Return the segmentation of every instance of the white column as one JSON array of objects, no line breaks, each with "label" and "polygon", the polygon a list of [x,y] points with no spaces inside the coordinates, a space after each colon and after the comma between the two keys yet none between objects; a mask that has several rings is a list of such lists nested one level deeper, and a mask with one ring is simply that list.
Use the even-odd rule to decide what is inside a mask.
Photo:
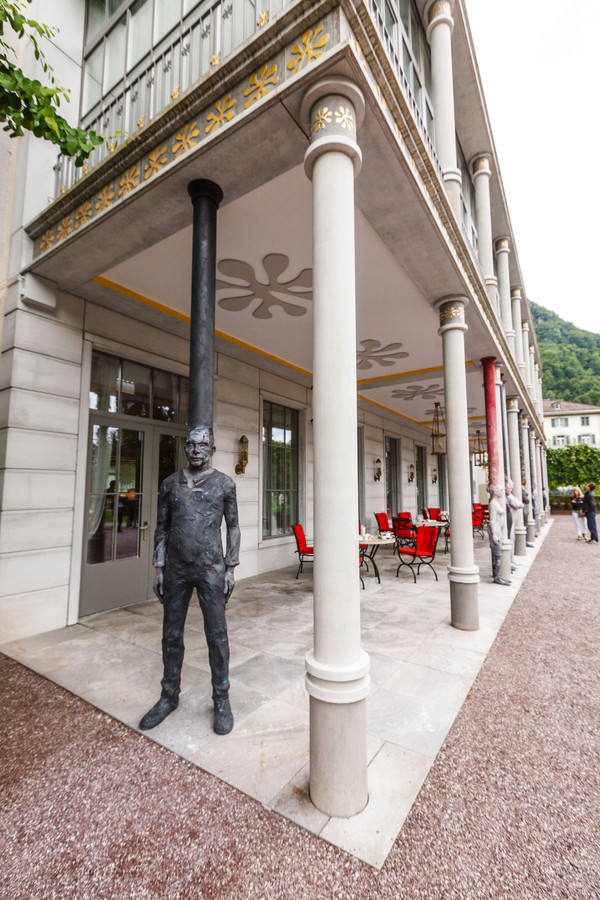
[{"label": "white column", "polygon": [[547,491],[546,506],[546,517],[548,521],[551,516],[550,491],[548,477],[547,462],[547,458],[546,447],[544,447],[542,451],[542,464],[544,473],[544,477]]},{"label": "white column", "polygon": [[515,360],[522,375],[523,373],[523,345],[521,331],[520,332],[522,319],[521,312],[521,308],[522,292],[520,287],[513,287],[511,291],[512,319],[515,335]]},{"label": "white column", "polygon": [[539,415],[541,416],[542,412],[541,408],[540,389],[539,363],[534,363],[533,372],[533,394],[534,406]]},{"label": "white column", "polygon": [[529,325],[527,321],[523,321],[522,326],[523,355],[524,359],[525,382],[529,393],[530,392],[532,383],[531,376],[529,350]]},{"label": "white column", "polygon": [[440,325],[438,332],[442,338],[443,367],[447,442],[449,510],[451,534],[451,561],[448,567],[451,607],[451,624],[458,629],[475,630],[479,628],[478,593],[479,571],[474,561],[471,496],[470,451],[469,445],[464,336],[468,328],[465,321],[465,306],[468,301],[464,296],[451,296],[440,299],[436,305],[439,309]]},{"label": "white column", "polygon": [[472,165],[475,195],[475,207],[478,242],[478,252],[479,260],[484,277],[488,296],[491,304],[496,310],[496,295],[498,282],[494,272],[494,256],[490,191],[491,165],[490,155],[482,154],[474,159]]},{"label": "white column", "polygon": [[535,439],[532,426],[530,426],[529,433],[529,447],[530,471],[532,494],[532,505],[534,514],[535,530],[535,537],[539,534],[540,521],[539,516],[540,509],[539,496],[539,485],[537,468],[536,464],[535,443]]},{"label": "white column", "polygon": [[[518,365],[521,376],[526,386],[528,382],[528,377],[527,373],[528,363],[529,331],[529,324],[525,321],[521,321],[521,328],[520,336],[521,344],[521,361]],[[520,339],[518,331],[516,335],[516,340]]]},{"label": "white column", "polygon": [[[364,113],[364,97],[356,85],[341,76],[321,79],[307,91],[302,102],[302,116],[310,125],[310,143],[305,156],[305,170],[313,185],[313,371],[314,497],[314,648],[306,656],[306,683],[310,698],[310,796],[316,807],[329,816],[349,817],[361,811],[367,802],[366,698],[370,687],[368,655],[361,649],[357,526],[358,520],[357,422],[356,384],[354,179],[360,170],[361,156],[355,133]],[[345,448],[331,466],[331,446]],[[336,510],[336,528],[331,530],[331,511]]]},{"label": "white column", "polygon": [[539,523],[541,529],[545,524],[545,505],[543,495],[543,483],[541,465],[541,445],[540,440],[536,435],[534,446],[534,453],[536,472],[538,498],[539,514]]},{"label": "white column", "polygon": [[461,202],[461,172],[457,165],[452,56],[452,33],[454,24],[452,13],[454,0],[429,0],[424,18],[428,21],[427,36],[431,49],[431,69],[432,97],[434,109],[435,137],[436,151],[442,170],[447,195],[457,220],[461,222],[462,217]]},{"label": "white column", "polygon": [[[513,482],[513,495],[517,501],[522,501],[521,471],[519,433],[519,402],[517,397],[507,398],[508,437],[511,478]],[[515,555],[523,557],[526,553],[526,530],[524,524],[522,509],[513,510],[513,527],[515,536],[514,549]]]},{"label": "white column", "polygon": [[530,344],[529,349],[529,357],[530,383],[527,385],[531,399],[535,407],[535,402],[537,394],[537,385],[535,381],[535,362],[534,358],[535,352],[534,346]]},{"label": "white column", "polygon": [[515,354],[515,332],[513,327],[511,303],[510,290],[509,252],[510,252],[509,242],[507,238],[499,238],[496,242],[496,249],[497,271],[500,300],[500,312],[503,327],[513,358]]},{"label": "white column", "polygon": [[534,546],[535,530],[535,524],[533,504],[531,470],[530,463],[529,430],[529,421],[527,417],[523,415],[522,420],[522,433],[523,459],[525,471],[525,488],[529,498],[528,517],[526,529],[526,540],[527,546]]},{"label": "white column", "polygon": [[[495,366],[496,417],[499,454],[499,470],[498,474],[500,486],[504,489],[506,475],[504,459],[504,432],[501,372],[500,368]],[[511,544],[507,534],[506,519],[506,500],[504,492],[500,500],[504,510],[504,529],[502,543],[501,568],[501,577],[507,581],[510,581],[511,575]]]}]

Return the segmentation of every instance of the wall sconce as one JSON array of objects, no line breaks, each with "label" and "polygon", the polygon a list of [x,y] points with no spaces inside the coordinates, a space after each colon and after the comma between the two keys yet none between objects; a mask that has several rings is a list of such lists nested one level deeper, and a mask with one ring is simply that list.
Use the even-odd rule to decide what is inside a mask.
[{"label": "wall sconce", "polygon": [[437,484],[438,480],[438,471],[437,467],[434,467],[432,471],[432,484]]},{"label": "wall sconce", "polygon": [[375,460],[375,464],[374,481],[378,483],[381,479],[382,471],[381,465],[382,465],[380,457]]},{"label": "wall sconce", "polygon": [[487,468],[488,464],[488,453],[483,449],[480,430],[476,430],[477,448],[474,453],[473,461],[475,466]]},{"label": "wall sconce", "polygon": [[409,484],[414,482],[415,476],[415,467],[413,463],[411,462],[409,466],[408,473],[408,482]]},{"label": "wall sconce", "polygon": [[446,435],[442,429],[443,419],[440,412],[440,403],[435,401],[432,425],[432,433],[431,438],[433,455],[444,455],[446,452]]},{"label": "wall sconce", "polygon": [[239,442],[239,461],[235,468],[235,474],[245,474],[245,470],[248,463],[248,436],[242,435]]}]

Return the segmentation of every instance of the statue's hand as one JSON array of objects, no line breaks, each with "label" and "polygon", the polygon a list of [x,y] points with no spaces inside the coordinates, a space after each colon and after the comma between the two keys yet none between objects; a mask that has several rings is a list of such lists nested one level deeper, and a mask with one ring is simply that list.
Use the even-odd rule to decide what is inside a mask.
[{"label": "statue's hand", "polygon": [[235,584],[235,580],[233,568],[227,568],[225,575],[224,582],[224,593],[228,599],[233,590]]},{"label": "statue's hand", "polygon": [[161,603],[165,602],[164,601],[163,582],[163,569],[156,569],[156,574],[153,583],[153,591]]}]

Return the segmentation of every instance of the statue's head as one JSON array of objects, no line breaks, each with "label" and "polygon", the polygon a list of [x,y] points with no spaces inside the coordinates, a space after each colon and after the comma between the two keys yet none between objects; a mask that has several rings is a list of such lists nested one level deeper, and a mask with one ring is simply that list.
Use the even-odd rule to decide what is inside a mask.
[{"label": "statue's head", "polygon": [[212,429],[204,426],[198,426],[189,430],[185,446],[185,451],[190,468],[207,468],[211,458],[215,451],[215,445]]},{"label": "statue's head", "polygon": [[507,496],[511,494],[512,494],[514,488],[514,484],[512,480],[510,478],[506,478],[508,479],[505,479],[505,492]]},{"label": "statue's head", "polygon": [[504,488],[500,484],[496,483],[497,484],[489,484],[487,490],[491,498],[495,497],[499,498],[504,495]]}]

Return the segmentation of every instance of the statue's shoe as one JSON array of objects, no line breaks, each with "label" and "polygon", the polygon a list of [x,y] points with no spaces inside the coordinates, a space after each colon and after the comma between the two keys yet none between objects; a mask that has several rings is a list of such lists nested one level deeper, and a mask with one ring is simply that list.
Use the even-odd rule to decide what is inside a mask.
[{"label": "statue's shoe", "polygon": [[153,728],[160,724],[178,705],[178,701],[174,701],[167,698],[161,698],[143,717],[139,724],[140,730],[148,730]]},{"label": "statue's shoe", "polygon": [[502,585],[506,585],[506,586],[511,584],[511,581],[499,577],[494,579],[494,583]]},{"label": "statue's shoe", "polygon": [[229,701],[226,697],[225,699],[215,701],[214,710],[214,720],[213,729],[216,734],[223,735],[230,733],[233,728],[234,720]]}]

